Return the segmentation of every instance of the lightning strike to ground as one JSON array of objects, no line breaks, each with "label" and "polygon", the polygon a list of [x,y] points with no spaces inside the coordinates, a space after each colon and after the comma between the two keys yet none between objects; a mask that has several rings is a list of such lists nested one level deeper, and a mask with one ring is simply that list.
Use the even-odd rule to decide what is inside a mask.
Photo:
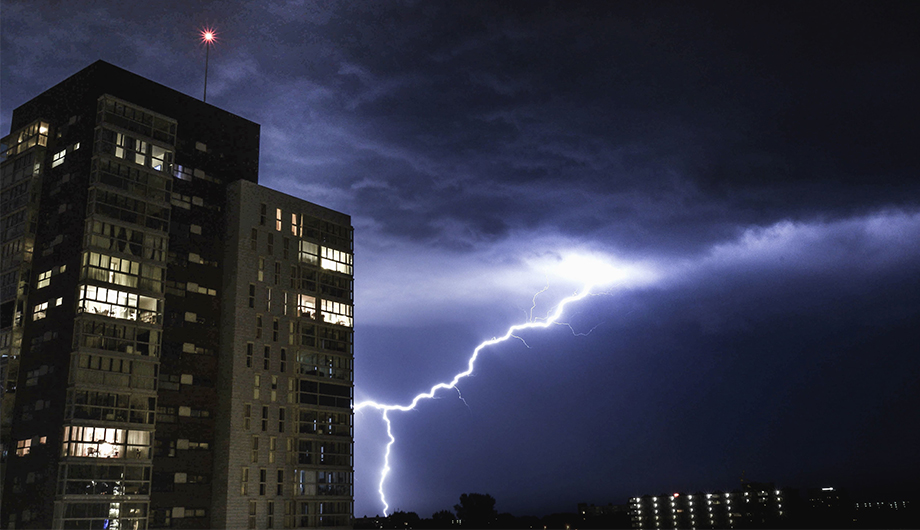
[{"label": "lightning strike to ground", "polygon": [[[558,321],[562,316],[567,305],[583,299],[589,295],[594,286],[590,284],[585,286],[583,290],[561,300],[546,318],[536,320],[532,318],[533,306],[526,322],[509,327],[504,335],[487,340],[479,344],[473,351],[468,361],[467,369],[455,375],[449,383],[442,382],[434,385],[426,392],[416,395],[408,405],[401,405],[383,404],[368,400],[355,404],[355,410],[360,411],[366,408],[372,408],[382,411],[382,418],[386,425],[388,440],[385,451],[383,466],[381,470],[378,491],[383,507],[384,516],[388,515],[389,506],[387,502],[384,487],[387,476],[391,470],[390,461],[391,448],[396,441],[389,416],[390,412],[406,412],[414,409],[420,401],[433,398],[438,391],[444,389],[455,389],[459,393],[457,385],[461,379],[470,376],[473,372],[475,363],[480,353],[484,348],[507,341],[512,338],[518,339],[529,349],[529,345],[517,333],[525,330],[538,328],[544,329],[556,324],[568,326],[571,330],[571,325]],[[534,295],[534,308],[538,295],[546,291],[546,287]],[[466,404],[461,394],[460,398]]]}]

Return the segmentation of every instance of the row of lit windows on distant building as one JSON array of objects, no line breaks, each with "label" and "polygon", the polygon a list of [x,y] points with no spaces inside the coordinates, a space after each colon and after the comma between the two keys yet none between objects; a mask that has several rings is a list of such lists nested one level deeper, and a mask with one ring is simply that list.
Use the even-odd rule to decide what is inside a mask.
[{"label": "row of lit windows on distant building", "polygon": [[[634,526],[649,527],[654,522],[654,527],[679,527],[688,523],[692,528],[697,525],[730,524],[731,518],[740,518],[751,504],[775,507],[778,516],[784,515],[782,494],[781,490],[775,490],[771,496],[771,491],[764,491],[725,493],[687,494],[675,493],[669,496],[654,497],[650,496],[631,498],[630,511]],[[647,521],[644,525],[641,521]]]}]

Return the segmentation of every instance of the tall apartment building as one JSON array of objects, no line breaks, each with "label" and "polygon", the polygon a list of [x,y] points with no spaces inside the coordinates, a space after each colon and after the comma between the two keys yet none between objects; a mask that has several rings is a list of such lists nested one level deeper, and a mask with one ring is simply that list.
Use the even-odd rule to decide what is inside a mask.
[{"label": "tall apartment building", "polygon": [[2,355],[4,476],[0,522],[3,528],[284,528],[350,526],[353,502],[353,330],[352,230],[349,216],[258,186],[259,125],[103,62],[98,61],[16,109],[1,151],[0,351]]}]

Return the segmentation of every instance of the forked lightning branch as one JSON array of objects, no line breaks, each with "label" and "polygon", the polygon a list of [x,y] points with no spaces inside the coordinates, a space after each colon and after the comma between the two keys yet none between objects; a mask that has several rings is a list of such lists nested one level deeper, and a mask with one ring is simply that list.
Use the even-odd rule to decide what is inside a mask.
[{"label": "forked lightning branch", "polygon": [[437,383],[426,392],[416,395],[409,404],[404,405],[380,403],[370,400],[363,401],[355,405],[356,411],[372,408],[380,411],[386,426],[388,441],[386,445],[383,465],[380,471],[378,490],[383,508],[383,514],[387,515],[389,507],[386,499],[385,488],[386,479],[391,469],[390,460],[391,450],[396,441],[389,415],[392,412],[404,412],[412,410],[423,400],[431,399],[441,390],[457,389],[458,382],[473,373],[476,361],[483,350],[489,347],[515,338],[524,341],[518,334],[529,329],[544,329],[554,325],[568,325],[560,321],[568,305],[586,298],[598,286],[624,280],[628,277],[635,277],[638,271],[612,265],[608,262],[580,256],[574,256],[563,261],[561,271],[565,276],[592,280],[582,290],[561,300],[545,318],[535,319],[532,316],[533,307],[526,322],[512,326],[502,335],[480,343],[473,351],[468,361],[466,370],[455,374],[450,381]]}]

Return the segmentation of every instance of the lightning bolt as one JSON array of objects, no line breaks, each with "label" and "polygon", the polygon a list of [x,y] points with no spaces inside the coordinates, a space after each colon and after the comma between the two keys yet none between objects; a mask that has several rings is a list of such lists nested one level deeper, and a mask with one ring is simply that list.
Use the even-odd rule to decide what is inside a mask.
[{"label": "lightning bolt", "polygon": [[[387,502],[384,487],[387,476],[391,470],[390,461],[391,448],[396,442],[389,416],[389,412],[405,412],[413,410],[420,401],[433,398],[438,391],[444,389],[455,389],[459,393],[457,386],[460,380],[471,375],[474,369],[475,363],[483,349],[506,341],[513,338],[520,340],[525,346],[530,347],[517,333],[525,330],[538,328],[545,329],[555,324],[567,326],[571,330],[571,325],[559,321],[568,305],[583,299],[591,293],[593,285],[587,284],[583,290],[561,300],[547,317],[535,320],[532,316],[537,296],[546,291],[546,287],[534,295],[533,304],[526,322],[509,327],[504,335],[487,340],[479,344],[474,350],[468,361],[468,365],[466,370],[456,374],[450,382],[442,382],[434,385],[426,392],[416,395],[408,405],[401,405],[383,404],[368,400],[355,404],[355,411],[361,411],[366,408],[371,408],[382,411],[382,418],[386,425],[387,436],[389,440],[386,446],[383,466],[381,470],[378,492],[382,503],[384,516],[388,514],[389,506]],[[466,403],[461,394],[460,399]]]}]

